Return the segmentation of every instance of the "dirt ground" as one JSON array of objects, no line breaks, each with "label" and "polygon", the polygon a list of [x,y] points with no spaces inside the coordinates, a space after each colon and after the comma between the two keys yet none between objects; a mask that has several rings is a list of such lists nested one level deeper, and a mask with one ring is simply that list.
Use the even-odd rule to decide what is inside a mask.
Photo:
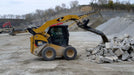
[{"label": "dirt ground", "polygon": [[132,62],[126,62],[107,64],[97,64],[89,61],[87,57],[86,58],[86,53],[85,49],[88,48],[92,48],[96,46],[101,42],[101,38],[98,36],[94,34],[87,32],[70,32],[70,44],[76,48],[78,52],[78,55],[76,59],[74,60],[70,60],[70,61],[63,59],[59,58],[54,60],[55,61],[44,61],[43,59],[33,55],[30,52],[30,38],[29,40],[30,34],[26,33],[27,34],[17,34],[17,36],[10,36],[7,34],[0,34],[0,75],[134,75],[134,63]]}]

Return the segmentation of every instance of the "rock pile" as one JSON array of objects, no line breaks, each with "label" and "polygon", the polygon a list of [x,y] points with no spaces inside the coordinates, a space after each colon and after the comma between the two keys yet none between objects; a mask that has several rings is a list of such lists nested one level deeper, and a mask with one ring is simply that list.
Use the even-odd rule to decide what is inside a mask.
[{"label": "rock pile", "polygon": [[123,37],[114,37],[108,42],[104,44],[100,44],[96,47],[94,48],[86,49],[87,53],[87,56],[90,61],[98,63],[110,63],[114,62],[127,61],[134,61],[134,39],[130,36],[126,34],[126,35],[121,36]]}]

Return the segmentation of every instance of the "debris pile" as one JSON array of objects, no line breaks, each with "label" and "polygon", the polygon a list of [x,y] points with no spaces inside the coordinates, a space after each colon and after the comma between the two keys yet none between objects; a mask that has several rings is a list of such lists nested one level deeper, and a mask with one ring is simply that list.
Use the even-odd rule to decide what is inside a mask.
[{"label": "debris pile", "polygon": [[134,61],[134,39],[130,36],[126,34],[120,37],[114,37],[108,42],[104,44],[99,44],[98,46],[94,48],[86,49],[87,53],[87,55],[88,59],[92,62],[101,63],[111,63],[115,62],[128,61]]}]

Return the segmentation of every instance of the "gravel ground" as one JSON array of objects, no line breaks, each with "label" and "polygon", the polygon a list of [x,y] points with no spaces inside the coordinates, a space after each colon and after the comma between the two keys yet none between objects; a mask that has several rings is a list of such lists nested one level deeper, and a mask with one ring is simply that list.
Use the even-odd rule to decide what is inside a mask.
[{"label": "gravel ground", "polygon": [[101,38],[98,36],[94,34],[87,32],[71,32],[70,35],[70,44],[76,48],[78,52],[78,55],[76,59],[74,60],[69,61],[62,59],[56,59],[53,61],[45,61],[41,58],[35,56],[30,53],[30,39],[29,41],[30,34],[19,34],[16,36],[10,36],[6,34],[4,34],[0,35],[0,75],[40,75],[80,75],[133,75],[134,73],[134,63],[123,62],[121,63],[103,64],[99,64],[93,63],[87,60],[85,48],[92,48],[96,46],[101,42]]}]

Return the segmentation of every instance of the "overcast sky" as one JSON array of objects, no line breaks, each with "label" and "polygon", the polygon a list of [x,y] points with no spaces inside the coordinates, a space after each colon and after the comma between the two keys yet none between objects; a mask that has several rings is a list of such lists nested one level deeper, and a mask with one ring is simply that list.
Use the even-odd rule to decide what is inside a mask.
[{"label": "overcast sky", "polygon": [[[65,3],[69,8],[70,1],[76,1],[74,0],[0,0],[0,8],[1,12],[0,10],[0,15],[9,14],[20,15],[29,13],[33,12],[37,9],[41,9],[44,10],[49,8],[53,8],[57,5],[62,5],[60,4]],[[83,4],[89,4],[90,0],[76,0],[80,2],[78,3],[82,5]],[[124,1],[128,1],[129,0],[122,0]],[[130,0],[131,2],[134,1],[134,0]],[[123,1],[121,0],[119,0],[121,1]]]}]

